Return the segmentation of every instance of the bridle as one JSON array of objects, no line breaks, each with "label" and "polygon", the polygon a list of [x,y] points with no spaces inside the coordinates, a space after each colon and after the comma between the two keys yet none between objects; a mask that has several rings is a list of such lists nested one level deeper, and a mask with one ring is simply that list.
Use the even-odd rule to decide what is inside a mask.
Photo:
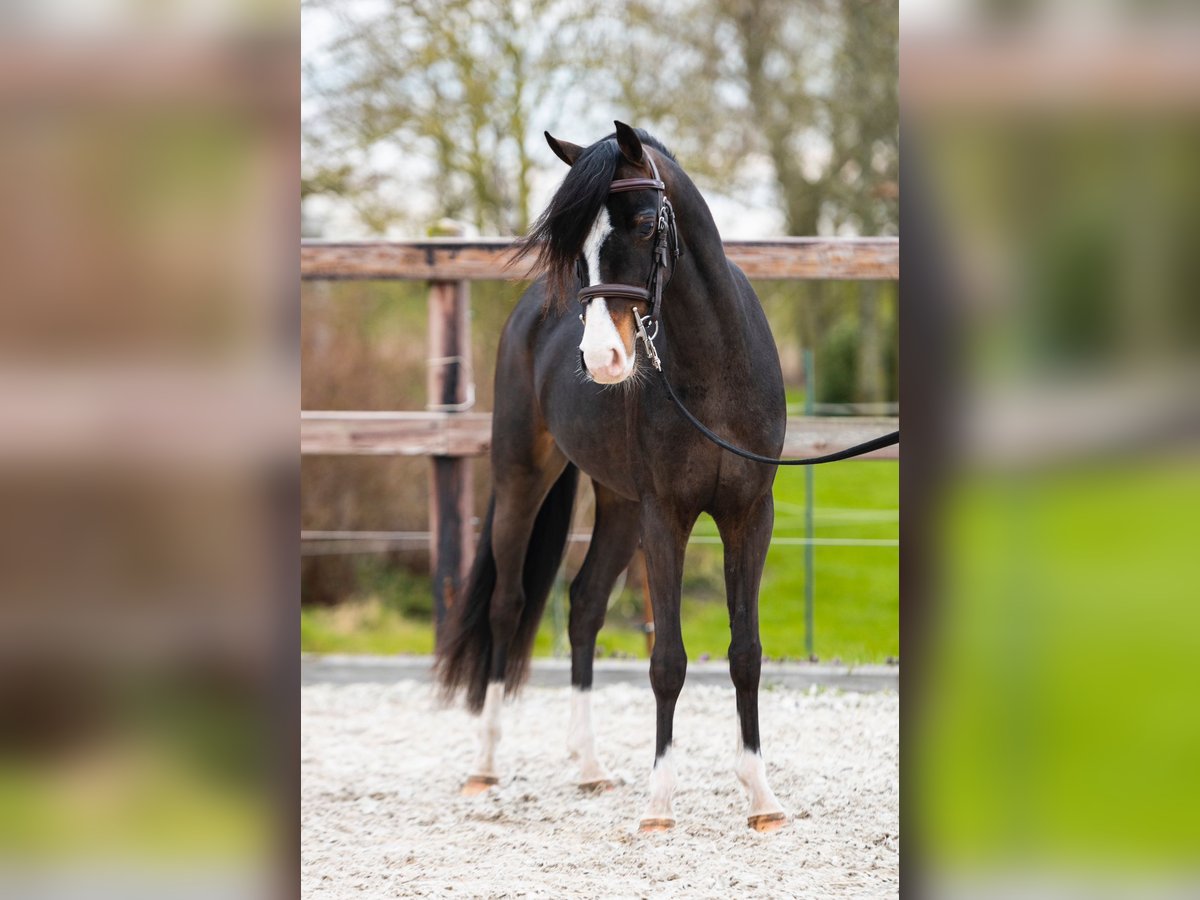
[{"label": "bridle", "polygon": [[[620,283],[605,283],[582,287],[576,294],[583,310],[580,315],[581,321],[591,301],[600,297],[639,302],[649,311],[645,316],[640,314],[637,305],[632,308],[639,338],[643,341],[649,358],[655,369],[661,372],[661,364],[653,342],[658,333],[658,319],[663,292],[674,274],[675,262],[681,254],[673,206],[666,194],[666,187],[651,156],[645,154],[653,177],[617,179],[610,184],[609,194],[652,189],[659,194],[659,201],[656,213],[653,252],[650,272],[645,286]],[[647,322],[654,327],[654,334],[648,333]]]},{"label": "bridle", "polygon": [[[684,406],[667,378],[653,342],[659,331],[659,316],[663,292],[673,276],[676,262],[681,254],[674,210],[666,194],[666,187],[651,156],[646,154],[652,174],[652,178],[631,178],[614,180],[609,187],[609,194],[651,189],[659,194],[651,269],[645,286],[617,283],[605,283],[582,287],[576,295],[582,307],[581,322],[591,301],[599,297],[633,301],[645,304],[649,315],[640,315],[637,305],[632,308],[638,336],[642,340],[651,363],[660,376],[668,395],[685,419],[711,442],[743,458],[760,463],[778,465],[811,465],[843,460],[899,443],[899,430],[824,456],[793,459],[779,459],[750,452],[729,443],[703,424]],[[579,267],[580,281],[584,281],[581,261]],[[648,332],[647,322],[654,327],[653,335]]]}]

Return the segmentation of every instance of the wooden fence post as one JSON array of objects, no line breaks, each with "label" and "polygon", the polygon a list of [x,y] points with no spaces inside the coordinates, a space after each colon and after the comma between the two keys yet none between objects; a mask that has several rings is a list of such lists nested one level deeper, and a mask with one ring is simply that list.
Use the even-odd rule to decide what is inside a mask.
[{"label": "wooden fence post", "polygon": [[[430,541],[435,640],[440,641],[445,616],[458,598],[470,566],[473,540],[472,508],[473,485],[471,460],[465,457],[433,456],[430,474]],[[431,281],[429,298],[428,341],[427,409],[450,413],[465,412],[474,402],[474,378],[471,360],[469,288],[468,281]],[[462,236],[462,227],[439,225],[439,236]]]}]

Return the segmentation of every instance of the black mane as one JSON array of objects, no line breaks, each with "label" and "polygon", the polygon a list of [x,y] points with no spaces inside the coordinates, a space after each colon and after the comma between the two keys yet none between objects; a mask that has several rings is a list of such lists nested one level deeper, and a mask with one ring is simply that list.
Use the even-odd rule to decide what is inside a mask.
[{"label": "black mane", "polygon": [[[563,301],[574,288],[576,280],[576,262],[582,253],[584,242],[600,210],[605,204],[621,155],[613,133],[584,149],[569,171],[548,205],[517,244],[514,261],[535,253],[535,269],[547,277],[547,302]],[[644,146],[650,146],[673,161],[675,157],[660,141],[638,128],[637,133]]]}]

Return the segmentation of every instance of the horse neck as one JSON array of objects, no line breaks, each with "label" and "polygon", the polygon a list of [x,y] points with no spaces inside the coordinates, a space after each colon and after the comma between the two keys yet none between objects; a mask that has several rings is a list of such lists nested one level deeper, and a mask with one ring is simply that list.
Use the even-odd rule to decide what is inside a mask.
[{"label": "horse neck", "polygon": [[661,314],[673,368],[682,374],[702,378],[720,369],[726,371],[749,366],[747,321],[743,299],[729,267],[719,235],[704,209],[700,222],[706,220],[709,227],[700,233],[700,238],[688,241],[686,254],[677,261],[678,268],[663,297]]}]

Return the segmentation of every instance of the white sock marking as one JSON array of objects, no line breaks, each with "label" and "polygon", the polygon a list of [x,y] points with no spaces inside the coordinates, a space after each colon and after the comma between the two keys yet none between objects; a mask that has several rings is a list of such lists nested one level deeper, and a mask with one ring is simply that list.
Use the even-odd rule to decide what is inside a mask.
[{"label": "white sock marking", "polygon": [[735,771],[749,799],[750,809],[749,815],[754,816],[769,813],[781,812],[782,808],[768,784],[766,776],[765,765],[760,753],[746,751],[739,740],[739,747]]},{"label": "white sock marking", "polygon": [[495,752],[501,735],[500,718],[504,689],[503,682],[495,682],[488,685],[483,711],[480,716],[479,737],[479,751],[471,771],[472,775],[496,777],[495,762]]},{"label": "white sock marking", "polygon": [[571,711],[568,735],[568,751],[570,756],[578,762],[580,769],[580,784],[588,784],[600,781],[611,780],[611,776],[604,766],[598,761],[595,751],[595,741],[591,716],[591,691],[573,687],[571,695]]},{"label": "white sock marking", "polygon": [[677,783],[676,775],[670,748],[668,748],[664,755],[656,760],[649,777],[649,800],[642,816],[642,820],[653,819],[667,819],[674,820],[673,807],[673,798]]}]

